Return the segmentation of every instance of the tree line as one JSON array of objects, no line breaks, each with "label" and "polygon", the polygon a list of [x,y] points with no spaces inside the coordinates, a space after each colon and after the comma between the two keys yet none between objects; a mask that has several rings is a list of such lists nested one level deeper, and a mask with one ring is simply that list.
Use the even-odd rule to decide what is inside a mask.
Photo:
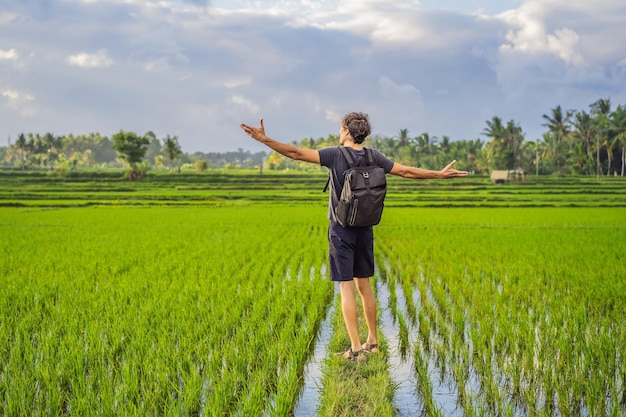
[{"label": "tree line", "polygon": [[[453,159],[458,161],[457,168],[480,174],[487,174],[494,170],[520,170],[539,175],[557,174],[606,175],[624,175],[626,167],[626,107],[620,104],[613,110],[609,99],[600,99],[590,105],[588,110],[565,110],[559,105],[542,115],[543,125],[546,129],[541,138],[527,141],[522,127],[514,120],[505,121],[497,116],[487,121],[481,138],[452,141],[448,136],[434,137],[425,132],[415,136],[410,135],[408,129],[401,129],[394,137],[370,136],[364,145],[377,149],[396,162],[428,169],[439,169]],[[0,149],[1,165],[25,169],[38,168],[64,170],[83,168],[127,166],[129,178],[142,177],[149,168],[158,167],[195,169],[200,171],[214,167],[264,167],[268,169],[316,169],[308,164],[287,159],[274,152],[251,153],[240,148],[236,152],[183,154],[176,135],[159,139],[151,131],[141,136],[131,132],[120,131],[109,138],[99,134],[55,136],[49,132],[43,135],[20,133],[16,142]],[[325,138],[306,138],[292,143],[302,148],[317,149],[339,145],[339,136],[332,134]]]},{"label": "tree line", "polygon": [[[597,175],[624,175],[626,167],[626,106],[619,105],[612,111],[610,99],[601,99],[590,105],[588,110],[565,110],[559,105],[542,115],[543,125],[546,129],[541,138],[527,141],[522,127],[514,120],[505,121],[497,116],[487,121],[482,133],[485,138],[452,141],[447,135],[438,138],[427,133],[411,136],[407,129],[402,129],[393,137],[372,136],[366,140],[365,145],[377,149],[394,161],[404,164],[429,169],[440,169],[452,160],[457,159],[456,168],[479,174],[488,174],[494,170],[522,170],[536,175],[564,174]],[[313,149],[339,145],[339,135],[330,135],[326,138],[310,138],[292,143],[297,146]],[[305,169],[305,164],[288,160],[272,152],[268,158],[269,167],[282,168],[291,167]]]},{"label": "tree line", "polygon": [[182,152],[178,137],[167,135],[159,140],[151,130],[142,135],[121,130],[109,138],[98,133],[56,136],[51,133],[40,134],[28,133],[20,133],[15,142],[0,148],[0,166],[5,168],[32,169],[52,169],[64,172],[81,169],[108,168],[126,168],[129,178],[134,179],[144,176],[149,169],[162,167],[170,170],[193,169],[199,171],[217,167],[255,167],[261,165],[266,156],[265,152],[251,153],[240,148],[236,151],[226,152],[197,152],[190,154]]}]

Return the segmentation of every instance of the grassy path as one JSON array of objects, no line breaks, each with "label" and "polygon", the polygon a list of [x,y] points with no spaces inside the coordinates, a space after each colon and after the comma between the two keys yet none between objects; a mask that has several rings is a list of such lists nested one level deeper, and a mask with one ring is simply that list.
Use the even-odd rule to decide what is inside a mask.
[{"label": "grassy path", "polygon": [[[329,351],[323,365],[322,391],[320,401],[319,416],[333,417],[342,416],[395,416],[395,411],[393,405],[394,384],[389,373],[386,347],[381,337],[381,351],[377,353],[368,355],[364,361],[347,361],[333,352],[343,352],[350,344],[344,324],[338,299],[334,320],[334,331],[329,344]],[[365,325],[362,319],[359,324],[361,334],[367,334]]]}]

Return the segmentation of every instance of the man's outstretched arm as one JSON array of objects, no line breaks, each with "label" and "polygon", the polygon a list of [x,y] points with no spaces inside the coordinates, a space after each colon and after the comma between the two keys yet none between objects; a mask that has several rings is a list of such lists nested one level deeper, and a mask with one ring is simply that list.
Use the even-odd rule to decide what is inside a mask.
[{"label": "man's outstretched arm", "polygon": [[438,171],[432,170],[428,170],[394,163],[390,173],[401,177],[415,179],[447,179],[460,177],[464,177],[468,175],[467,171],[460,171],[453,168],[453,165],[457,162],[454,160],[444,168]]},{"label": "man's outstretched arm", "polygon": [[272,139],[265,134],[263,119],[260,119],[260,127],[253,127],[242,123],[240,126],[244,131],[247,134],[254,139],[264,144],[273,150],[291,159],[319,164],[320,162],[319,152],[316,150],[306,149],[302,149],[292,145],[279,142]]}]

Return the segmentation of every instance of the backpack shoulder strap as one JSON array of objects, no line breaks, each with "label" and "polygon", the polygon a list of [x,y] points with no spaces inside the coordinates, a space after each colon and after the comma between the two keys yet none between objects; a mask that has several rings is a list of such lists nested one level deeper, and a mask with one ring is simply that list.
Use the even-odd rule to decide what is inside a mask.
[{"label": "backpack shoulder strap", "polygon": [[340,150],[342,154],[343,154],[347,161],[349,166],[351,168],[355,166],[355,162],[352,156],[348,150],[344,147],[339,147]]},{"label": "backpack shoulder strap", "polygon": [[329,176],[326,183],[324,188],[323,190],[324,194],[328,189],[330,184],[330,174]]},{"label": "backpack shoulder strap", "polygon": [[373,165],[374,163],[372,150],[368,148],[363,148],[365,151],[368,163],[368,165]]},{"label": "backpack shoulder strap", "polygon": [[[338,146],[338,148],[344,156],[347,161],[350,168],[354,167],[356,164],[350,153],[346,148],[342,146]],[[325,186],[322,192],[326,192],[328,189],[330,184],[331,178],[329,172],[329,176]]]}]

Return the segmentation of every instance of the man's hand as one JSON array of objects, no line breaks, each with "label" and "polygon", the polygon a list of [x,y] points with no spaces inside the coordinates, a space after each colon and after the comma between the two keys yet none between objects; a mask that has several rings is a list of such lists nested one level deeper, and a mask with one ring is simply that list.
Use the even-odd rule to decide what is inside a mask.
[{"label": "man's hand", "polygon": [[419,168],[395,163],[391,169],[390,174],[412,179],[448,179],[460,177],[464,177],[468,175],[468,171],[460,171],[453,168],[453,165],[457,162],[454,160],[444,168],[438,171]]},{"label": "man's hand", "polygon": [[245,133],[254,139],[258,141],[263,141],[261,140],[267,138],[267,135],[265,133],[263,119],[260,119],[260,126],[256,128],[242,123],[240,126],[244,131]]},{"label": "man's hand", "polygon": [[293,145],[278,142],[268,137],[265,132],[263,119],[260,119],[260,127],[253,127],[242,123],[240,126],[244,132],[252,138],[266,145],[270,148],[278,153],[291,159],[320,164],[319,152],[317,150],[307,149],[301,149]]},{"label": "man's hand", "polygon": [[462,171],[454,169],[453,167],[456,162],[456,160],[454,160],[444,168],[443,169],[439,171],[441,178],[447,179],[451,178],[464,177],[468,175],[468,171]]}]

